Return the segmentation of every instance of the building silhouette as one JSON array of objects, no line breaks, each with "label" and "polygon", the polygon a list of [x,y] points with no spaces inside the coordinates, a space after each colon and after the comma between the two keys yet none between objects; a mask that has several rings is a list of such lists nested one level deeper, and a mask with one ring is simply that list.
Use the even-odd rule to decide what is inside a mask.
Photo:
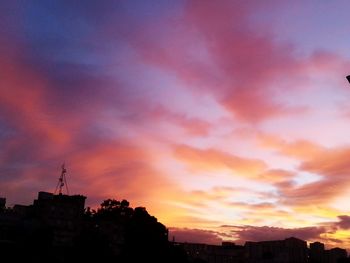
[{"label": "building silhouette", "polygon": [[72,246],[74,240],[80,233],[82,226],[82,221],[84,213],[85,203],[86,197],[81,195],[66,195],[62,194],[54,195],[53,193],[45,192],[39,192],[38,197],[30,208],[32,211],[34,218],[46,226],[51,229],[53,246]]},{"label": "building silhouette", "polygon": [[62,194],[56,195],[46,192],[39,192],[38,197],[31,205],[15,205],[11,208],[6,208],[6,201],[4,198],[0,199],[0,252],[3,257],[10,259],[4,262],[20,262],[26,260],[30,260],[38,262],[44,262],[51,254],[51,261],[56,262],[60,262],[64,256],[60,251],[66,251],[73,247],[75,239],[79,236],[83,225],[83,219],[85,202],[86,196],[76,195],[71,196]]},{"label": "building silhouette", "polygon": [[336,247],[325,251],[326,253],[326,262],[329,263],[336,263],[343,259],[347,258],[347,251],[344,249]]},{"label": "building silhouette", "polygon": [[319,242],[313,242],[315,243],[310,243],[309,254],[309,262],[312,263],[326,263],[325,251],[325,247],[323,243]]},{"label": "building silhouette", "polygon": [[213,245],[193,243],[176,243],[184,249],[189,259],[193,261],[199,260],[204,262],[213,263],[231,263],[229,262],[241,263],[245,262],[245,251],[243,246],[236,245],[231,242],[223,242],[222,245]]},{"label": "building silhouette", "polygon": [[6,198],[4,198],[0,197],[0,211],[3,211],[5,209],[6,203]]},{"label": "building silhouette", "polygon": [[246,250],[247,258],[248,258],[247,262],[252,263],[301,263],[306,263],[308,260],[307,245],[306,241],[296,238],[292,237],[284,240],[269,241],[255,242],[246,242],[245,246]]},{"label": "building silhouette", "polygon": [[329,250],[326,250],[324,244],[319,242],[313,242],[315,243],[310,243],[309,256],[309,262],[312,263],[337,263],[343,261],[347,258],[347,252],[345,249],[337,248],[333,248]]},{"label": "building silhouette", "polygon": [[[0,223],[2,227],[0,229],[0,242],[13,242],[17,235],[15,229],[17,229],[25,227],[27,231],[32,232],[39,231],[39,228],[45,228],[50,229],[51,241],[53,246],[71,246],[75,237],[78,235],[82,224],[82,219],[84,212],[85,201],[86,197],[81,195],[75,195],[71,196],[62,194],[56,195],[46,192],[38,192],[38,198],[30,205],[14,205],[12,209],[4,210],[0,215]],[[3,201],[4,206],[7,204]]]}]

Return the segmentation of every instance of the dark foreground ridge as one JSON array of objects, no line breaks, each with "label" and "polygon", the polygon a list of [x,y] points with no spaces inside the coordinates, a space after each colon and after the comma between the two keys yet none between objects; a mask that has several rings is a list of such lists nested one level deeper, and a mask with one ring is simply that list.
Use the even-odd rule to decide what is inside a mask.
[{"label": "dark foreground ridge", "polygon": [[1,262],[52,262],[56,263],[81,262],[159,262],[180,263],[195,262],[224,263],[335,263],[350,262],[346,250],[338,248],[325,250],[323,244],[318,242],[312,243],[308,249],[306,241],[292,237],[284,240],[255,242],[248,242],[242,247],[230,242],[225,242],[220,246],[215,245],[169,242],[167,228],[148,213],[144,207],[131,208],[126,200],[119,201],[112,199],[105,200],[96,211],[85,207],[85,196],[77,195],[56,194],[45,192],[39,192],[38,197],[31,206],[17,205],[10,207],[6,207],[6,198],[0,198],[0,244]]}]

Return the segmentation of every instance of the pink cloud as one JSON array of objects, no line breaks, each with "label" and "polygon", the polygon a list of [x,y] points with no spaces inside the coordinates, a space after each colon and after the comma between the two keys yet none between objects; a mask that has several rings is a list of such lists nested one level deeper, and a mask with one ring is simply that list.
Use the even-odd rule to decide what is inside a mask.
[{"label": "pink cloud", "polygon": [[[258,28],[253,28],[248,19],[250,13],[254,8],[248,4],[240,4],[224,1],[214,4],[209,1],[199,3],[195,2],[188,3],[185,8],[183,17],[179,20],[168,19],[161,25],[146,25],[145,30],[139,35],[135,36],[139,41],[132,41],[136,49],[140,52],[145,63],[149,63],[176,74],[180,80],[184,82],[199,96],[204,92],[212,95],[240,121],[257,122],[271,117],[288,114],[300,114],[301,108],[287,106],[274,100],[276,93],[275,83],[282,80],[284,74],[300,74],[303,66],[301,62],[293,56],[293,50],[289,45],[277,44],[272,37],[264,36]],[[159,31],[168,33],[159,41],[155,42],[151,36]],[[192,43],[200,43],[196,47]]]},{"label": "pink cloud", "polygon": [[154,121],[165,121],[170,123],[173,125],[183,128],[186,133],[190,135],[197,136],[207,136],[211,128],[213,128],[211,123],[205,120],[197,118],[189,117],[184,114],[176,113],[164,108],[165,107],[158,106],[155,110],[150,110],[148,118],[152,119]]},{"label": "pink cloud", "polygon": [[61,143],[65,143],[70,139],[67,131],[53,124],[47,114],[47,106],[45,100],[47,83],[41,76],[17,63],[15,58],[7,56],[9,54],[4,54],[0,63],[0,69],[4,76],[0,80],[0,86],[4,87],[0,93],[0,109],[6,113],[5,117],[9,123],[16,126],[23,131],[40,134],[45,138],[51,139]]}]

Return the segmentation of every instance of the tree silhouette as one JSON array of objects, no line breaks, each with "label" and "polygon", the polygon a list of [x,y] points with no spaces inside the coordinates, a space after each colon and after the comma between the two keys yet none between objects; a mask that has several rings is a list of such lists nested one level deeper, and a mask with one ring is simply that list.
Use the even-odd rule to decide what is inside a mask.
[{"label": "tree silhouette", "polygon": [[107,262],[114,259],[120,262],[179,262],[187,262],[185,252],[180,248],[175,248],[168,240],[168,231],[166,227],[158,221],[155,217],[150,215],[144,207],[131,208],[129,202],[126,200],[119,201],[115,199],[107,199],[102,202],[100,206],[96,211],[89,208],[85,209],[85,228],[77,243],[77,251],[81,251],[82,248],[88,248],[88,252],[94,250],[94,254],[90,259],[94,258],[99,255],[103,256],[103,262]]}]

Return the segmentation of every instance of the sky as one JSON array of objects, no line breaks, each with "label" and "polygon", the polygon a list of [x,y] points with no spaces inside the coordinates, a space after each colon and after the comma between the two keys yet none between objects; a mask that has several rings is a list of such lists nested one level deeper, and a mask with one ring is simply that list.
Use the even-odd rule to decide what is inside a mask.
[{"label": "sky", "polygon": [[298,1],[209,1],[205,0],[181,1],[30,1],[18,0],[0,2],[0,195],[7,198],[7,205],[30,204],[40,190],[54,192],[64,161],[70,193],[87,195],[87,206],[96,207],[106,198],[127,199],[133,207],[143,206],[170,229],[170,235],[181,241],[217,244],[224,240],[231,240],[239,244],[249,241],[282,239],[293,236],[312,242],[318,240],[330,247],[350,247],[350,86],[345,77],[350,74],[350,32],[349,1],[326,1],[320,0]]}]

